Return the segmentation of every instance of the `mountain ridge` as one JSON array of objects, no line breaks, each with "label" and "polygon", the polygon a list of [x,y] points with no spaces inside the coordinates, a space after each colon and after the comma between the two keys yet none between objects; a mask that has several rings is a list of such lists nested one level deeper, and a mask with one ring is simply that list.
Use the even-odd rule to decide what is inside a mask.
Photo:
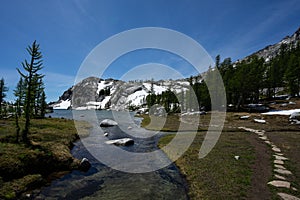
[{"label": "mountain ridge", "polygon": [[[146,96],[151,93],[160,94],[166,90],[170,90],[177,93],[188,90],[189,82],[189,78],[179,80],[141,81],[130,81],[126,82],[119,80],[111,79],[103,79],[95,77],[88,77],[77,84],[71,87],[62,94],[59,98],[59,100],[51,105],[54,109],[66,109],[70,108],[75,109],[112,109],[121,110],[126,109],[131,106],[138,107],[143,107],[146,103]],[[295,33],[290,36],[285,37],[277,43],[267,46],[240,60],[235,62],[240,62],[253,56],[257,56],[264,59],[266,63],[278,55],[279,55],[282,47],[290,49],[297,46],[300,40],[300,26]],[[196,76],[198,82],[201,82],[205,76],[206,72],[203,73]]]}]

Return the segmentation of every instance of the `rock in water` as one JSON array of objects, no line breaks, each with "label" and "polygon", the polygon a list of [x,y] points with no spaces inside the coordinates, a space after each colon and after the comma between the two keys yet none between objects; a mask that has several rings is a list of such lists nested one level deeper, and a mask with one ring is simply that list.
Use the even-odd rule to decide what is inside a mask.
[{"label": "rock in water", "polygon": [[106,144],[113,144],[119,146],[127,146],[132,145],[134,144],[134,140],[130,138],[121,138],[123,139],[119,139],[106,141]]},{"label": "rock in water", "polygon": [[101,120],[100,127],[105,127],[114,126],[118,125],[118,123],[110,119],[106,119],[102,121]]},{"label": "rock in water", "polygon": [[87,171],[90,169],[91,165],[88,159],[87,158],[83,158],[80,163],[79,170],[86,172]]}]

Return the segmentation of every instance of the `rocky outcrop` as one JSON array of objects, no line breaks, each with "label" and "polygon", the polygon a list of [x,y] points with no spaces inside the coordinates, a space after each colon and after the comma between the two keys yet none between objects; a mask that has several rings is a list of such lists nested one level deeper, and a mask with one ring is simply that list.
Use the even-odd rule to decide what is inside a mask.
[{"label": "rocky outcrop", "polygon": [[275,44],[267,46],[264,48],[247,57],[244,59],[242,60],[245,60],[250,57],[254,55],[256,55],[260,58],[264,58],[265,61],[268,61],[276,56],[280,53],[281,49],[281,48],[285,48],[289,49],[295,47],[300,41],[300,27],[293,35],[289,36],[287,36],[279,42]]},{"label": "rocky outcrop", "polygon": [[72,98],[73,88],[72,86],[70,89],[69,87],[69,89],[65,91],[61,97],[59,97],[59,100],[65,101]]},{"label": "rocky outcrop", "polygon": [[121,110],[125,109],[128,105],[127,104],[126,105],[128,96],[138,91],[144,90],[149,91],[140,83],[129,83],[119,82],[117,86],[115,87],[117,88],[115,92],[113,93],[110,101],[112,106],[113,106],[113,109],[121,109]]},{"label": "rocky outcrop", "polygon": [[88,78],[83,80],[77,84],[73,87],[72,103],[72,107],[75,108],[80,107],[87,104],[89,102],[95,102],[96,100],[98,87],[98,83],[102,80],[99,78],[94,77],[90,77]]}]

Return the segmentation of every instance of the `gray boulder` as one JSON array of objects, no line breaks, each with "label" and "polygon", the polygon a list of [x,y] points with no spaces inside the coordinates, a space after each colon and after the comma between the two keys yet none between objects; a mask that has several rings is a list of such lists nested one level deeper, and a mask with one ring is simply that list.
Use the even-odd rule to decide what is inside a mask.
[{"label": "gray boulder", "polygon": [[100,122],[100,127],[107,127],[114,126],[118,125],[118,123],[110,119],[106,119]]},{"label": "gray boulder", "polygon": [[289,120],[292,124],[300,124],[300,112],[294,112],[290,115]]},{"label": "gray boulder", "polygon": [[167,115],[167,113],[164,107],[160,105],[156,104],[157,105],[154,105],[150,108],[149,113],[151,115],[163,117],[166,117]]},{"label": "gray boulder", "polygon": [[121,138],[123,139],[118,139],[106,141],[106,144],[113,144],[117,146],[129,146],[134,144],[134,140],[130,138]]}]

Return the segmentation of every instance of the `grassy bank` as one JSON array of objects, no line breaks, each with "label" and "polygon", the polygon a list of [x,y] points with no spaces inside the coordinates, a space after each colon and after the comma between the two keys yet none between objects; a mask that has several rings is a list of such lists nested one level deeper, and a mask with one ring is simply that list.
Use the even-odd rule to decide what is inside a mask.
[{"label": "grassy bank", "polygon": [[[208,128],[211,116],[210,114],[202,116],[187,116],[184,120],[187,124],[183,125],[186,127],[186,133],[182,134],[188,134],[188,123],[199,123],[198,132],[192,144],[186,152],[175,162],[181,172],[186,178],[189,188],[189,195],[191,199],[255,199],[260,197],[266,199],[271,199],[273,196],[267,184],[272,176],[272,166],[271,153],[266,145],[260,142],[254,134],[250,134],[246,132],[240,131],[237,127],[241,126],[254,127],[263,129],[267,127],[266,124],[255,124],[251,118],[261,117],[257,114],[252,114],[250,119],[245,121],[238,118],[248,113],[227,113],[227,115],[222,134],[216,145],[210,153],[203,159],[198,159],[198,154]],[[177,131],[180,121],[178,116],[169,115],[162,130],[173,131]],[[160,130],[155,125],[159,119],[151,119],[147,116],[143,116],[144,120],[142,126],[148,129],[155,130]],[[160,138],[159,145],[160,148],[168,144],[174,135],[170,134]],[[235,156],[240,156],[236,160]]]},{"label": "grassy bank", "polygon": [[[45,183],[48,176],[55,172],[72,170],[78,167],[79,161],[73,158],[70,152],[70,150],[74,141],[79,138],[73,121],[64,119],[33,119],[30,131],[29,138],[32,144],[31,146],[26,146],[21,143],[16,143],[15,139],[16,137],[15,123],[13,119],[9,120],[0,120],[0,199],[11,199],[18,198],[22,193],[40,186]],[[90,127],[86,122],[80,122],[80,133],[82,136],[87,135]],[[20,123],[21,127],[24,123],[21,119]]]},{"label": "grassy bank", "polygon": [[[231,133],[227,132],[222,134],[220,139],[214,148],[205,158],[201,159],[198,158],[198,153],[204,137],[204,133],[199,132],[189,149],[176,161],[176,165],[178,166],[181,172],[187,179],[189,186],[189,195],[191,199],[243,199],[247,197],[251,184],[252,171],[251,167],[254,162],[254,149],[246,138],[246,133],[238,132]],[[161,147],[169,143],[173,136],[174,135],[169,135],[162,138],[159,142],[159,146]],[[240,156],[237,161],[234,156]]]}]

